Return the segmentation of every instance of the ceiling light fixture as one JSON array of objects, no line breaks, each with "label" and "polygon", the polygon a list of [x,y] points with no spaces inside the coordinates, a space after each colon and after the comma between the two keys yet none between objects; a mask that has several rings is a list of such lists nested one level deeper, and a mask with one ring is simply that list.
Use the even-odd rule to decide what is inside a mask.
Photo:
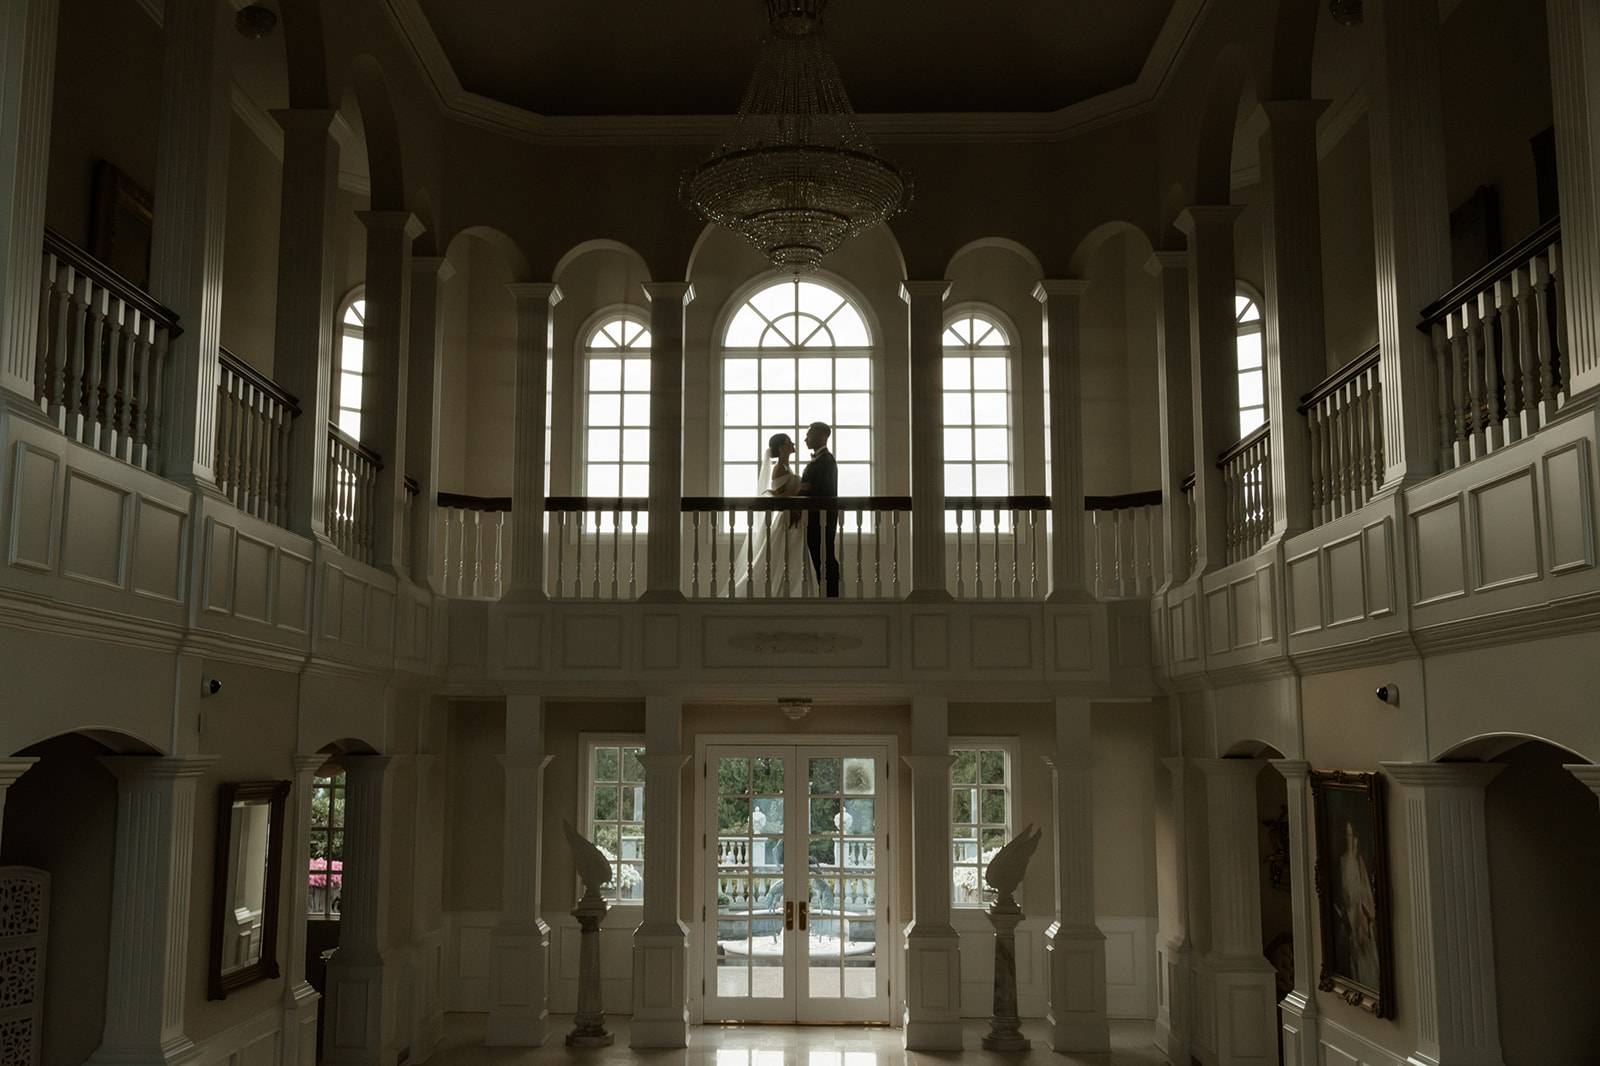
[{"label": "ceiling light fixture", "polygon": [[821,41],[821,21],[828,0],[766,0],[771,32],[760,49],[729,140],[684,180],[683,199],[704,217],[734,230],[765,254],[774,265],[799,271],[811,269],[848,239],[895,216],[909,203],[910,185],[894,165],[877,155],[858,125],[835,62]]},{"label": "ceiling light fixture", "polygon": [[1329,9],[1334,20],[1341,25],[1349,27],[1361,24],[1364,18],[1363,0],[1330,0]]}]

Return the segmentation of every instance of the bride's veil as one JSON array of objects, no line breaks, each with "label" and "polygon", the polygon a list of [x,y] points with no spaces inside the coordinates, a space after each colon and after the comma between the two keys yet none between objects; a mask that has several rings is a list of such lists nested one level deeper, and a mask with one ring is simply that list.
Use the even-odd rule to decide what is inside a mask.
[{"label": "bride's veil", "polygon": [[[760,574],[767,546],[768,523],[774,518],[773,512],[755,511],[753,515],[733,513],[731,520],[737,535],[732,538],[732,561],[735,574],[734,588],[737,595],[748,595],[747,585],[753,574]],[[769,495],[777,460],[764,449],[757,467],[757,475],[754,496],[761,497]],[[747,518],[753,519],[753,525],[747,532],[744,525]],[[747,560],[751,563],[747,569]]]}]

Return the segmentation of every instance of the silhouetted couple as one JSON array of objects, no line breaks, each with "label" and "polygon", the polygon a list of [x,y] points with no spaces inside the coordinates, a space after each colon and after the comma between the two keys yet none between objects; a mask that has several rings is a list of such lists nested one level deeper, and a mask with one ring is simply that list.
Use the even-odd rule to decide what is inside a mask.
[{"label": "silhouetted couple", "polygon": [[[769,440],[762,465],[758,494],[776,496],[805,496],[817,498],[835,498],[838,494],[837,462],[828,447],[832,427],[822,422],[814,422],[807,429],[804,440],[813,457],[797,477],[789,463],[797,448],[787,433],[774,434]],[[828,597],[838,598],[840,585],[840,567],[836,552],[839,511],[830,509],[826,511],[812,510],[806,513],[805,540],[812,571]],[[758,568],[753,561],[759,561],[768,549],[766,523],[755,529],[757,545],[752,548],[751,563],[740,581],[753,580]],[[773,532],[780,540],[778,549],[786,559],[789,538],[796,530],[798,515],[792,514],[779,522]],[[786,596],[790,590],[784,586],[778,591]]]}]

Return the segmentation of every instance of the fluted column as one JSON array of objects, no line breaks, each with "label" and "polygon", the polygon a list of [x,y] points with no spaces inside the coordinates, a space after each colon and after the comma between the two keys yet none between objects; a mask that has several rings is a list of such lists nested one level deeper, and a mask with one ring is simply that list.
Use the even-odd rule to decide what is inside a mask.
[{"label": "fluted column", "polygon": [[35,402],[35,361],[43,235],[48,178],[58,10],[58,0],[14,0],[0,12],[0,143],[10,150],[0,157],[0,325],[0,389],[15,393],[24,409]]},{"label": "fluted column", "polygon": [[1262,103],[1268,126],[1260,139],[1264,257],[1264,357],[1272,462],[1273,536],[1290,536],[1311,527],[1311,463],[1309,425],[1298,409],[1300,399],[1326,376],[1317,120],[1329,103],[1323,100],[1287,100]]},{"label": "fluted column", "polygon": [[1044,357],[1048,375],[1050,427],[1049,434],[1051,518],[1050,577],[1051,601],[1072,601],[1092,599],[1087,582],[1083,469],[1080,303],[1089,283],[1080,279],[1041,280],[1032,295],[1043,305],[1042,316]]},{"label": "fluted column", "polygon": [[494,1046],[539,1046],[547,1039],[547,992],[549,928],[541,916],[541,872],[544,770],[550,760],[545,737],[545,708],[543,699],[536,694],[512,693],[506,698],[506,753],[500,757],[505,775],[505,799],[501,917],[491,936],[491,998],[485,1041]]},{"label": "fluted column", "polygon": [[943,306],[952,284],[947,280],[903,280],[899,291],[908,313],[912,519],[912,586],[909,598],[922,601],[938,601],[951,599],[946,583],[943,439]]},{"label": "fluted column", "polygon": [[1315,993],[1317,979],[1313,963],[1313,945],[1317,943],[1318,919],[1315,871],[1316,859],[1311,839],[1312,825],[1309,798],[1309,764],[1303,760],[1277,759],[1270,762],[1283,776],[1287,786],[1292,934],[1294,950],[1294,987],[1280,1002],[1282,1040],[1285,1048],[1298,1047],[1298,1058],[1291,1060],[1309,1066],[1319,1061],[1318,1010]]},{"label": "fluted column", "polygon": [[949,750],[948,699],[941,695],[916,695],[912,702],[911,753],[903,757],[911,773],[912,801],[912,916],[904,931],[907,981],[903,1022],[903,1042],[906,1049],[923,1051],[960,1050],[963,1044],[960,1015],[960,940],[951,922],[950,769],[953,759]]},{"label": "fluted column", "polygon": [[1188,281],[1186,252],[1160,251],[1153,253],[1145,269],[1157,279],[1157,363],[1161,443],[1164,569],[1167,587],[1181,584],[1188,575],[1190,531],[1182,486],[1189,474],[1195,472]]},{"label": "fluted column", "polygon": [[381,937],[385,910],[384,815],[385,777],[391,758],[377,755],[346,755],[339,760],[346,773],[345,826],[339,945],[328,963],[322,1062],[328,1066],[377,1066],[385,1057],[384,1037],[385,971]]},{"label": "fluted column", "polygon": [[646,721],[644,847],[644,893],[641,922],[633,934],[632,985],[633,1009],[629,1044],[635,1048],[682,1048],[688,1045],[688,930],[681,917],[680,887],[682,771],[690,756],[682,750],[682,700],[675,695],[647,695],[645,702]]},{"label": "fluted column", "polygon": [[88,1061],[96,1066],[148,1066],[189,1061],[199,1051],[184,1031],[185,1007],[189,989],[189,939],[194,913],[204,913],[204,906],[192,899],[192,851],[195,835],[196,784],[216,760],[210,756],[108,757],[101,761],[118,780],[118,790],[104,1030],[101,1044]]},{"label": "fluted column", "polygon": [[406,474],[417,483],[418,492],[409,517],[410,575],[413,584],[432,588],[434,577],[434,532],[437,512],[439,432],[443,356],[444,286],[455,274],[455,267],[443,257],[413,257],[412,272],[409,361],[407,392]]},{"label": "fluted column", "polygon": [[304,921],[308,903],[307,857],[309,853],[312,819],[311,800],[315,771],[327,762],[327,755],[294,755],[291,760],[292,782],[284,856],[290,879],[288,899],[282,918],[288,927],[287,948],[284,954],[284,1013],[283,1066],[315,1066],[317,1002],[320,996],[305,979],[306,961],[306,943]]},{"label": "fluted column", "polygon": [[1172,864],[1173,901],[1170,910],[1163,907],[1160,917],[1161,934],[1158,949],[1158,989],[1156,1025],[1158,1040],[1169,1062],[1178,1066],[1189,1066],[1191,1055],[1192,952],[1190,943],[1188,853],[1189,848],[1187,786],[1188,761],[1181,757],[1170,757],[1162,760],[1170,776],[1171,818],[1174,847],[1170,860]]},{"label": "fluted column", "polygon": [[1174,223],[1187,237],[1192,398],[1193,402],[1194,504],[1196,514],[1195,577],[1226,564],[1225,521],[1225,491],[1217,457],[1239,439],[1238,428],[1234,237],[1233,228],[1240,208],[1222,205],[1194,205],[1182,211]]},{"label": "fluted column", "polygon": [[1416,326],[1423,308],[1449,290],[1452,282],[1440,64],[1439,4],[1434,0],[1367,0],[1364,18],[1374,49],[1369,66],[1372,100],[1369,115],[1373,184],[1373,207],[1386,484],[1423,478],[1435,471],[1439,451],[1432,403],[1429,340]]},{"label": "fluted column", "polygon": [[515,381],[511,577],[502,599],[524,602],[545,600],[545,542],[546,450],[547,428],[545,424],[553,308],[564,298],[555,283],[519,283],[508,286],[515,301],[517,321],[517,351]]},{"label": "fluted column", "polygon": [[1091,711],[1090,701],[1080,697],[1057,697],[1054,702],[1055,752],[1044,757],[1052,772],[1055,845],[1056,919],[1045,932],[1049,970],[1051,1046],[1056,1052],[1109,1052],[1109,1031],[1106,1012],[1105,939],[1097,925],[1095,916]]},{"label": "fluted column", "polygon": [[682,552],[683,415],[684,345],[686,308],[694,299],[694,287],[686,282],[646,282],[642,286],[650,304],[651,353],[650,450],[646,589],[642,598],[659,602],[683,599],[681,584]]},{"label": "fluted column", "polygon": [[273,378],[299,402],[300,411],[291,428],[288,468],[288,529],[306,536],[325,535],[329,412],[333,369],[336,302],[329,239],[334,226],[340,148],[331,131],[335,109],[285,109],[272,112],[284,133]]},{"label": "fluted column", "polygon": [[1502,1061],[1498,1025],[1484,788],[1504,767],[1487,763],[1382,763],[1388,778],[1402,787],[1403,821],[1407,854],[1414,963],[1417,984],[1416,1001],[1406,1012],[1414,1019],[1416,1048],[1407,1061],[1415,1066],[1498,1066]]},{"label": "fluted column", "polygon": [[159,379],[164,395],[158,408],[161,473],[183,484],[205,486],[214,484],[215,424],[224,258],[229,129],[232,116],[229,101],[229,40],[234,31],[232,10],[211,0],[171,0],[164,6],[162,87],[151,255],[150,289],[153,296],[178,314],[184,331],[172,341]]},{"label": "fluted column", "polygon": [[358,216],[367,230],[364,342],[364,377],[360,442],[380,455],[383,465],[376,478],[373,565],[397,573],[405,573],[409,566],[403,555],[402,517],[406,468],[406,424],[413,244],[425,227],[409,210],[359,211]]},{"label": "fluted column", "polygon": [[1554,122],[1558,165],[1564,287],[1567,306],[1567,355],[1570,377],[1568,396],[1600,385],[1600,7],[1591,0],[1547,0],[1546,15],[1550,44]]},{"label": "fluted column", "polygon": [[1278,1058],[1275,975],[1262,950],[1256,780],[1264,765],[1260,759],[1195,759],[1194,764],[1205,777],[1208,829],[1208,855],[1211,910],[1210,949],[1200,964],[1208,992],[1202,996],[1201,1010],[1210,1009],[1209,1027],[1214,1037],[1216,1066],[1276,1066]]}]

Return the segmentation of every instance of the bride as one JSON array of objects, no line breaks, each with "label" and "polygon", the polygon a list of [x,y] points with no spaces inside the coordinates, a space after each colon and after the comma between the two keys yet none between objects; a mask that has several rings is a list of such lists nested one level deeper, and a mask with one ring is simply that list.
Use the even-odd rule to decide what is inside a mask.
[{"label": "bride", "polygon": [[[746,596],[751,594],[750,584],[759,580],[763,587],[782,596],[789,595],[788,574],[791,554],[800,543],[802,513],[798,511],[756,512],[753,531],[736,545],[734,558],[737,566],[750,559],[748,567],[741,566],[735,587],[735,595]],[[770,438],[758,474],[757,495],[777,497],[797,496],[802,482],[789,463],[797,447],[787,433],[777,433]],[[775,556],[769,561],[765,560],[769,547],[774,548]]]}]

